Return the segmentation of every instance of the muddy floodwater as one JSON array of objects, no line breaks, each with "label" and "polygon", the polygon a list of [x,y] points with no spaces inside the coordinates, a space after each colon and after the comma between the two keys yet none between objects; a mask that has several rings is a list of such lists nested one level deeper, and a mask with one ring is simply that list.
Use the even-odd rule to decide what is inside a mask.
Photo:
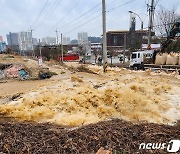
[{"label": "muddy floodwater", "polygon": [[[27,120],[41,122],[50,122],[62,125],[76,126],[85,125],[114,118],[124,119],[124,120],[136,122],[142,121],[143,122],[148,122],[168,124],[173,124],[180,119],[180,81],[177,73],[173,73],[169,74],[162,72],[155,73],[150,71],[133,71],[117,68],[109,68],[108,72],[104,74],[101,67],[97,66],[85,66],[87,70],[91,70],[90,73],[73,71],[69,74],[63,73],[64,76],[63,81],[60,75],[56,77],[54,82],[47,83],[46,85],[42,85],[24,93],[19,99],[0,105],[0,113],[9,117],[17,118],[20,120]],[[79,67],[79,64],[71,64],[67,67]]]}]

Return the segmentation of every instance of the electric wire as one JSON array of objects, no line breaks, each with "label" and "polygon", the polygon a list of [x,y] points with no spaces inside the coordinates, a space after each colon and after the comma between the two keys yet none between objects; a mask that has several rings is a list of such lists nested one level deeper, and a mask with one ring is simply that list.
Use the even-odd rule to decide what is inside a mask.
[{"label": "electric wire", "polygon": [[[58,28],[59,29],[61,29],[71,24],[72,27],[76,25],[78,22],[78,24],[84,21],[85,19],[86,21],[89,17],[87,17],[83,19],[72,25],[73,24],[71,23],[76,21],[87,14],[91,11],[98,7],[101,3],[102,4],[101,2],[99,3],[88,11],[83,14],[70,22]],[[106,12],[108,12],[112,11],[116,9],[117,9],[122,6],[130,3],[134,1],[135,1],[137,0],[132,0],[127,2],[123,4],[122,4],[117,7],[111,9]],[[44,36],[48,34],[55,28],[56,28],[56,26],[60,23],[58,22],[62,20],[60,19],[55,26],[52,27]],[[117,0],[112,0],[111,2],[106,5],[107,6],[111,4],[115,1]],[[98,12],[94,12],[93,15],[92,13],[90,17],[95,14],[95,13],[102,12],[100,11],[96,11]],[[91,18],[90,21],[92,21]],[[84,23],[83,24],[84,26]]]},{"label": "electric wire", "polygon": [[50,9],[50,10],[46,15],[39,23],[39,24],[36,25],[34,29],[36,29],[48,19],[52,14],[55,10],[60,4],[62,1],[63,0],[58,0],[60,1],[56,0],[55,2]]},{"label": "electric wire", "polygon": [[[86,22],[77,27],[70,31],[64,34],[66,35],[81,27],[95,19],[100,16],[101,16],[101,13],[99,14]],[[108,10],[109,11],[105,11],[108,13],[117,9],[120,7],[124,6],[137,0],[131,0],[118,6]]]},{"label": "electric wire", "polygon": [[106,10],[107,13],[115,10],[118,9],[118,8],[131,3],[137,0],[131,0],[118,6],[110,9],[107,11]]},{"label": "electric wire", "polygon": [[[76,21],[90,12],[99,6],[101,3],[99,3],[96,5],[88,11],[81,15],[75,19],[60,27],[59,28],[59,29],[64,28],[64,27],[69,25],[70,24],[71,24]],[[92,15],[92,14],[91,13],[91,15]]]},{"label": "electric wire", "polygon": [[38,15],[35,19],[31,26],[29,27],[33,27],[33,26],[39,18],[44,10],[49,0],[46,0],[46,1]]},{"label": "electric wire", "polygon": [[57,26],[59,23],[60,22],[71,12],[72,12],[75,7],[79,4],[81,0],[80,0],[76,3],[75,4],[68,12],[67,10],[67,12],[63,17],[59,19],[57,23],[45,34],[47,34],[53,30],[55,28],[57,28]]},{"label": "electric wire", "polygon": [[[75,19],[60,27],[58,28],[60,29],[65,27],[69,25],[70,24],[71,24],[76,21],[90,12],[96,8],[103,3],[101,2],[99,3],[86,12]],[[111,2],[106,5],[107,6],[111,4],[115,1],[117,0],[112,0]],[[84,21],[85,20],[81,20],[80,22]],[[96,11],[95,13],[97,13]],[[85,19],[87,19],[86,17]],[[99,11],[98,10],[98,12],[99,12]],[[92,14],[91,15],[92,17]]]},{"label": "electric wire", "polygon": [[[113,23],[114,21],[117,21],[117,19],[119,19],[120,17],[109,20],[107,20],[107,29],[108,29],[108,24]],[[97,27],[99,29],[101,28],[101,26],[98,26],[98,27],[96,26],[88,30],[87,33],[91,32],[91,33],[94,31],[97,30]],[[133,10],[133,12],[138,10],[144,7],[144,6],[146,6],[146,4],[143,4],[141,7],[139,7]],[[126,17],[129,16],[129,14],[127,14],[124,16],[123,17]],[[143,21],[146,20],[144,19]],[[146,15],[147,16],[147,15]],[[122,16],[121,16],[122,17]]]}]

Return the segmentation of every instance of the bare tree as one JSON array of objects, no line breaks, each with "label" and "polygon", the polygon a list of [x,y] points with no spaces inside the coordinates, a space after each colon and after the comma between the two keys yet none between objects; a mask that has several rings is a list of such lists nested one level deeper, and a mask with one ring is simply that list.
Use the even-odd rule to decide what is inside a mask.
[{"label": "bare tree", "polygon": [[178,17],[176,13],[175,14],[176,9],[174,8],[171,10],[169,10],[165,8],[162,6],[159,7],[161,8],[157,11],[156,18],[156,23],[157,27],[155,27],[155,31],[156,30],[162,35],[166,34],[167,36],[169,31],[172,27],[174,22],[177,18]]},{"label": "bare tree", "polygon": [[99,49],[95,49],[94,48],[93,53],[95,57],[95,62],[96,64],[97,58],[100,53]]}]

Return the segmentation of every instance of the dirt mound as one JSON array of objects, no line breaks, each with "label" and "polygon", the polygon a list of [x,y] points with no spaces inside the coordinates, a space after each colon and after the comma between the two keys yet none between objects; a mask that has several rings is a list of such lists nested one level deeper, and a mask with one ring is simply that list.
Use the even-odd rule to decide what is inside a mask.
[{"label": "dirt mound", "polygon": [[83,65],[82,65],[78,67],[77,70],[79,72],[83,72],[95,74],[98,74],[94,72]]},{"label": "dirt mound", "polygon": [[69,69],[68,70],[72,71],[73,73],[73,71],[78,72],[83,72],[93,74],[97,74],[97,73],[91,70],[87,67],[85,65],[81,65],[79,66],[75,67],[77,66],[64,66]]},{"label": "dirt mound", "polygon": [[48,154],[53,153],[95,153],[102,147],[111,151],[114,153],[162,153],[167,153],[166,147],[163,151],[162,149],[154,150],[139,150],[139,145],[142,143],[167,143],[171,140],[180,139],[180,126],[170,126],[154,124],[135,124],[119,120],[115,120],[97,123],[98,124],[92,124],[84,127],[76,128],[67,128],[59,126],[49,124],[25,123],[20,123],[9,121],[4,121],[0,120],[0,151],[3,153],[44,153]]}]

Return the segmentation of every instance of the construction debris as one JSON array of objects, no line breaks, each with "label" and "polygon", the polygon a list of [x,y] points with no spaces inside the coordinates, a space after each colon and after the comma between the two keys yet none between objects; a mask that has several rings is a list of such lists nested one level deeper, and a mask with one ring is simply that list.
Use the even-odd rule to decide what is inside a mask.
[{"label": "construction debris", "polygon": [[9,78],[20,78],[21,80],[25,80],[29,79],[30,75],[29,77],[29,74],[22,65],[18,65],[6,64],[0,64],[1,67],[0,68],[1,68],[0,73],[0,79]]},{"label": "construction debris", "polygon": [[127,122],[120,120],[113,120],[90,125],[78,128],[73,128],[58,126],[46,123],[43,124],[31,123],[26,122],[22,123],[16,121],[4,120],[0,119],[0,152],[5,153],[19,153],[23,154],[32,153],[40,153],[49,154],[53,153],[66,154],[84,153],[101,154],[109,154],[134,153],[143,154],[148,153],[167,154],[167,145],[164,149],[156,149],[152,150],[146,149],[139,149],[140,143],[166,143],[168,146],[169,141],[174,140],[180,138],[180,126],[172,126],[162,125],[147,123],[135,124]]}]

